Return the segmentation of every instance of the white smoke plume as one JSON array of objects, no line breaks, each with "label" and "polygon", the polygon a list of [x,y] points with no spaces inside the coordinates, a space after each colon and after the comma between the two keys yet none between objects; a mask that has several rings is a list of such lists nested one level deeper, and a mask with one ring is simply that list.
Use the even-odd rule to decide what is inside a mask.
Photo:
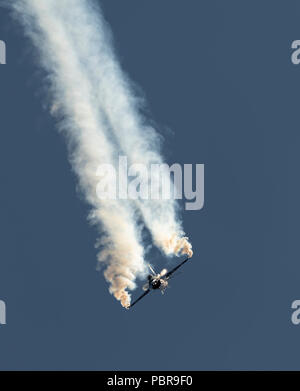
[{"label": "white smoke plume", "polygon": [[[97,92],[97,99],[119,144],[121,149],[130,160],[130,163],[141,164],[150,168],[151,164],[162,164],[163,162],[158,146],[159,142],[157,133],[146,122],[139,112],[140,101],[136,99],[129,81],[125,76],[113,51],[110,38],[107,32],[108,28],[99,9],[95,12],[83,1],[77,1],[72,13],[69,17],[70,22],[74,18],[81,21],[82,28],[78,29],[77,25],[70,23],[72,30],[71,34],[77,43],[81,45],[80,49],[85,58],[89,58],[88,65],[88,71]],[[192,257],[191,245],[186,237],[182,237],[183,231],[177,217],[175,200],[142,200],[138,199],[137,203],[144,220],[152,235],[154,241],[167,255],[176,254],[187,254]],[[145,172],[136,166],[138,174],[141,178]],[[156,183],[151,186],[160,188],[159,177]]]},{"label": "white smoke plume", "polygon": [[[149,168],[152,163],[160,164],[164,162],[159,151],[159,139],[155,130],[148,126],[139,109],[140,101],[136,98],[128,80],[122,71],[112,48],[109,30],[100,10],[93,0],[15,0],[12,6],[16,16],[24,24],[25,32],[39,50],[41,66],[47,71],[52,102],[51,112],[61,118],[59,126],[67,138],[70,152],[70,160],[85,198],[92,207],[91,219],[101,230],[99,261],[106,263],[105,277],[110,284],[110,291],[126,308],[130,302],[130,295],[127,291],[135,288],[135,279],[145,273],[144,248],[141,238],[141,219],[151,233],[154,243],[167,255],[192,254],[191,246],[184,234],[180,222],[177,217],[177,206],[175,200],[136,200],[134,204],[125,200],[101,200],[96,196],[97,176],[97,168],[100,164],[107,163],[117,166],[117,160],[120,153],[124,153],[132,165],[141,163]],[[142,176],[144,172],[137,169],[138,174]],[[159,180],[155,185],[160,186]]]}]

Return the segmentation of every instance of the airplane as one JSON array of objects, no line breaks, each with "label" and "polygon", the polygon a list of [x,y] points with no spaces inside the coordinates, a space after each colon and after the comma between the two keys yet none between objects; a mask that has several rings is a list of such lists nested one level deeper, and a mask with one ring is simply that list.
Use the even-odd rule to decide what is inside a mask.
[{"label": "airplane", "polygon": [[143,286],[144,293],[139,297],[130,305],[126,308],[128,309],[132,307],[145,296],[153,290],[155,290],[160,289],[162,293],[163,294],[168,285],[168,281],[171,277],[174,272],[190,259],[190,257],[187,257],[187,258],[168,272],[165,268],[160,273],[156,274],[154,270],[150,264],[148,265],[150,270],[152,274],[149,274],[147,278],[148,282]]}]

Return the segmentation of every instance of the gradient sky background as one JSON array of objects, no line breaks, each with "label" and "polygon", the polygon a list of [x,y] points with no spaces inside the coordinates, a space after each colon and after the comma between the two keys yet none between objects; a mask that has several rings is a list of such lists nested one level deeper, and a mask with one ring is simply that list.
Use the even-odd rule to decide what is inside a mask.
[{"label": "gradient sky background", "polygon": [[[151,114],[165,138],[165,155],[169,163],[205,163],[205,205],[202,211],[187,211],[183,215],[185,229],[192,241],[195,255],[179,276],[171,282],[171,287],[163,297],[155,291],[130,311],[125,311],[109,293],[102,274],[96,271],[95,230],[85,221],[89,209],[76,192],[76,179],[70,170],[63,137],[57,133],[54,121],[44,108],[45,93],[35,54],[19,25],[11,19],[6,9],[0,9],[0,38],[7,44],[7,65],[0,65],[0,298],[7,303],[7,325],[0,327],[0,369],[45,370],[126,370],[299,369],[300,327],[291,323],[291,302],[300,298],[299,228],[300,214],[299,199],[300,139],[298,113],[300,109],[300,67],[291,63],[291,42],[300,38],[300,5],[298,1],[182,0],[101,0],[104,14],[112,29],[118,54],[124,70],[145,93]],[[153,252],[154,264],[160,266],[165,262],[159,254]]]}]

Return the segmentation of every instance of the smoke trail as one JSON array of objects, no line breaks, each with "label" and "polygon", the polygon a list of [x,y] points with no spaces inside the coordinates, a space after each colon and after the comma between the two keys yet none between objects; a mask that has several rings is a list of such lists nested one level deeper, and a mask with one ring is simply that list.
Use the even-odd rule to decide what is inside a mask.
[{"label": "smoke trail", "polygon": [[[97,102],[93,92],[94,88],[88,77],[84,63],[84,57],[76,45],[65,21],[65,17],[73,12],[69,1],[59,1],[21,0],[14,3],[14,8],[25,27],[26,32],[40,51],[42,65],[49,73],[51,93],[55,108],[59,108],[64,119],[60,124],[60,128],[67,137],[70,151],[70,160],[73,168],[78,176],[81,188],[87,200],[92,207],[91,220],[100,226],[106,237],[99,243],[105,247],[99,256],[99,260],[107,262],[108,266],[105,272],[105,277],[111,283],[110,290],[125,307],[130,304],[130,297],[127,290],[135,287],[134,281],[136,277],[144,272],[143,248],[141,244],[135,215],[129,206],[117,200],[99,200],[95,191],[98,180],[95,175],[98,165],[104,163],[114,164],[117,154],[112,144],[104,134],[105,121],[97,107]],[[79,21],[73,19],[72,23],[80,25]]]},{"label": "smoke trail", "polygon": [[[97,92],[97,99],[121,148],[132,164],[141,164],[148,167],[148,173],[152,164],[162,164],[163,160],[159,152],[159,138],[154,129],[147,125],[139,110],[140,102],[135,96],[131,88],[130,83],[120,68],[118,61],[113,51],[108,29],[99,8],[91,9],[92,2],[77,0],[72,2],[72,14],[68,14],[66,23],[70,25],[71,33],[85,57],[89,59],[88,64],[88,71]],[[152,235],[155,244],[159,247],[168,255],[193,254],[191,245],[184,233],[177,216],[177,206],[175,200],[144,200],[138,199],[136,202],[144,220]],[[161,190],[161,181],[158,177],[155,184],[152,176],[152,186]],[[81,28],[71,22],[74,18],[81,21]],[[171,189],[173,184],[164,172],[161,174],[165,175],[164,183],[169,181]],[[145,171],[137,169],[137,175],[143,177]]]},{"label": "smoke trail", "polygon": [[[51,111],[62,119],[58,126],[67,138],[69,147],[71,164],[79,179],[79,183],[87,201],[92,206],[91,219],[105,235],[99,242],[101,250],[98,256],[99,261],[108,264],[104,274],[106,279],[110,282],[110,291],[126,307],[130,302],[129,290],[134,289],[136,277],[142,276],[145,272],[144,251],[140,235],[139,217],[141,217],[151,233],[155,244],[168,255],[177,255],[185,253],[192,257],[191,245],[184,235],[181,224],[177,216],[177,203],[173,200],[136,200],[134,209],[131,202],[119,200],[102,200],[98,198],[95,191],[98,181],[96,174],[98,166],[104,163],[116,166],[119,153],[125,153],[131,163],[141,163],[149,168],[152,163],[160,164],[164,162],[159,151],[159,138],[154,129],[147,125],[145,119],[139,114],[140,100],[135,97],[129,81],[120,68],[112,48],[109,30],[98,8],[92,0],[16,0],[12,6],[18,18],[24,25],[26,34],[30,37],[39,51],[41,64],[48,74],[52,105]],[[154,186],[161,189],[161,183],[158,178]],[[138,175],[143,176],[143,170],[138,171]],[[167,178],[171,187],[173,183]]]}]

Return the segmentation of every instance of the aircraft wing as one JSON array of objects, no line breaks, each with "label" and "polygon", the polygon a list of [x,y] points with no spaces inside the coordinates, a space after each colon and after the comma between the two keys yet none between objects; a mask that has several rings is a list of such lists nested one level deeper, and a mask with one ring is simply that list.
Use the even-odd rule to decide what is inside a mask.
[{"label": "aircraft wing", "polygon": [[144,293],[133,302],[128,308],[129,308],[133,307],[136,303],[149,293],[151,290],[149,289],[147,289]]},{"label": "aircraft wing", "polygon": [[182,262],[178,265],[168,272],[167,271],[166,275],[163,277],[168,278],[179,268],[186,262],[189,260],[189,257],[187,258]]}]

